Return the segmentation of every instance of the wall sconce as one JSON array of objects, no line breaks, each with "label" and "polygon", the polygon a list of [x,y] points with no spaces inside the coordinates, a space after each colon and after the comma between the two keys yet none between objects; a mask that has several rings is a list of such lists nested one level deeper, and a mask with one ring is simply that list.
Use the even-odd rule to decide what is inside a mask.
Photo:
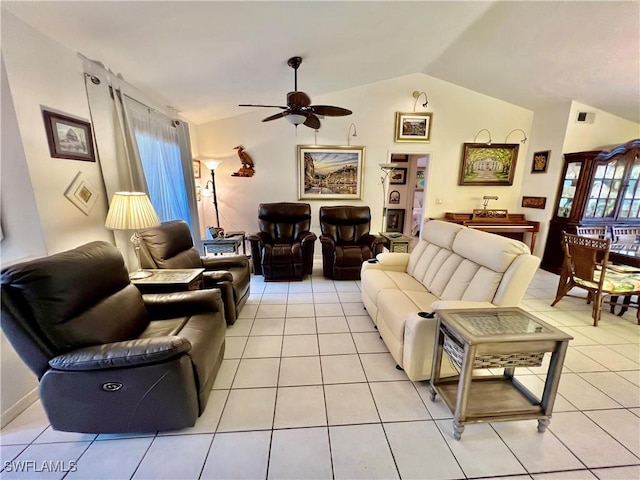
[{"label": "wall sconce", "polygon": [[[207,197],[212,195],[216,218],[216,227],[220,228],[219,214],[218,209],[216,189],[215,178],[215,171],[219,166],[223,162],[220,160],[206,160],[203,162],[210,170],[212,179],[206,182],[204,190],[201,195]],[[211,185],[211,192],[209,189],[209,185]]]},{"label": "wall sconce", "polygon": [[417,103],[420,98],[420,97],[424,95],[425,101],[422,105],[422,106],[426,108],[428,104],[428,100],[426,92],[424,92],[414,91],[412,95],[415,99],[413,111],[416,112],[416,107]]},{"label": "wall sconce", "polygon": [[523,138],[521,141],[522,145],[523,144],[527,141],[527,137],[525,132],[521,129],[517,128],[519,129],[515,129],[510,132],[507,135],[505,139],[504,143],[507,143],[507,141],[510,135],[515,132],[519,131],[523,134]]},{"label": "wall sconce", "polygon": [[357,137],[357,134],[356,127],[355,123],[351,123],[349,127],[349,128],[347,136],[347,143],[350,147],[350,142],[351,130],[353,126],[353,137]]},{"label": "wall sconce", "polygon": [[488,142],[486,142],[487,145],[491,145],[492,141],[491,134],[489,130],[487,129],[481,129],[476,135],[474,138],[474,142],[472,143],[477,143],[477,139],[479,135],[483,132],[487,132],[489,136],[489,138]]}]

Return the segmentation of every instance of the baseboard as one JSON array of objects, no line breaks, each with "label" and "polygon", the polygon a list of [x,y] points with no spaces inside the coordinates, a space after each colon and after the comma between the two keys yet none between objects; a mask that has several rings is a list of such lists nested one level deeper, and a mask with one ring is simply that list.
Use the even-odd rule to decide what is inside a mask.
[{"label": "baseboard", "polygon": [[38,388],[36,387],[30,392],[0,415],[0,428],[3,428],[36,401],[39,397],[38,392]]}]

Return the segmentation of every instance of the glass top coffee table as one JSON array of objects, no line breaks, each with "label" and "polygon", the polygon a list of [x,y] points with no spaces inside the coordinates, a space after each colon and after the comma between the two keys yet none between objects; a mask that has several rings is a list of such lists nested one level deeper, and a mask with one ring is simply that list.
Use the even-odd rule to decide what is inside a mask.
[{"label": "glass top coffee table", "polygon": [[[571,336],[518,308],[489,308],[491,309],[444,310],[437,312],[438,331],[431,375],[430,393],[432,402],[438,393],[454,414],[453,429],[454,438],[460,439],[466,423],[531,419],[538,419],[538,431],[543,433],[549,423],[566,352]],[[516,367],[541,367],[545,352],[552,352],[542,396],[540,400],[514,377]],[[443,353],[447,355],[460,374],[453,377],[440,378]],[[473,376],[473,369],[504,368],[504,375]]]}]

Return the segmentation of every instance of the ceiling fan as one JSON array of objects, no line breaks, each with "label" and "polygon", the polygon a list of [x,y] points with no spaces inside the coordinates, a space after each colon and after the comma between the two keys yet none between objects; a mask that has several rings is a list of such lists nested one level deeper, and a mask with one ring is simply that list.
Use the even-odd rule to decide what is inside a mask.
[{"label": "ceiling fan", "polygon": [[301,124],[315,130],[319,129],[321,125],[318,115],[323,116],[346,116],[352,114],[352,111],[340,107],[325,105],[311,105],[311,98],[304,92],[297,90],[297,71],[302,62],[302,58],[297,56],[289,59],[287,63],[290,67],[294,69],[294,91],[287,93],[287,106],[269,105],[239,104],[240,107],[256,107],[279,108],[283,111],[265,118],[261,121],[265,122],[281,118],[285,118],[296,127]]}]

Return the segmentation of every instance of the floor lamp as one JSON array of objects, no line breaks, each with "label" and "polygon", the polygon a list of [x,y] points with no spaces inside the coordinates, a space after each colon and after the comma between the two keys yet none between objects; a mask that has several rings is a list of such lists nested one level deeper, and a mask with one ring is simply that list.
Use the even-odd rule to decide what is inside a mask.
[{"label": "floor lamp", "polygon": [[212,180],[207,182],[203,195],[208,196],[208,188],[209,182],[211,182],[212,188],[213,201],[213,205],[215,210],[216,226],[219,230],[220,226],[219,215],[218,209],[216,188],[215,177],[215,171],[223,161],[219,160],[212,160],[214,159],[204,161],[205,165],[210,169],[211,173]]},{"label": "floor lamp", "polygon": [[[105,226],[110,229],[117,230],[136,230],[146,228],[151,228],[160,225],[160,221],[146,193],[140,192],[116,192],[112,198],[106,219]],[[152,275],[150,272],[146,272],[142,270],[140,260],[140,245],[141,239],[138,233],[134,232],[130,239],[134,246],[137,262],[137,269],[134,273],[130,274],[130,279],[136,279],[145,278]]]},{"label": "floor lamp", "polygon": [[400,165],[396,163],[381,163],[379,165],[382,170],[384,174],[381,178],[381,183],[383,191],[383,196],[382,221],[381,230],[382,232],[386,231],[385,218],[386,214],[387,194],[387,187],[388,179],[395,169],[400,168]]}]

